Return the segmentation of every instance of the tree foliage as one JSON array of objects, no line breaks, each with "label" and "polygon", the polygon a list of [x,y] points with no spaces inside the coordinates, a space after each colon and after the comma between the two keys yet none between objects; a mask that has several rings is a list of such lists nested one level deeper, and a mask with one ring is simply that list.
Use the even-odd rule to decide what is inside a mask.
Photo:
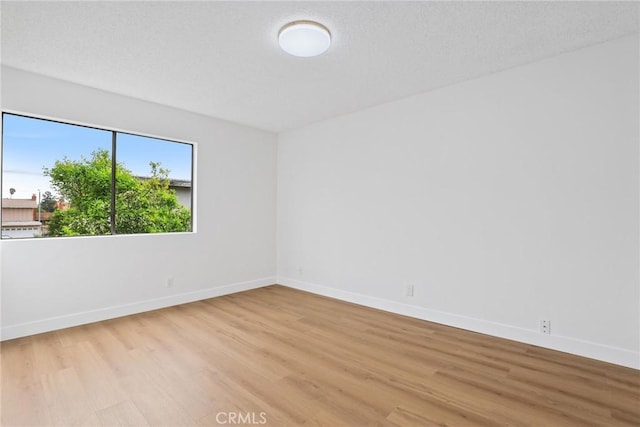
[{"label": "tree foliage", "polygon": [[[52,168],[44,170],[45,175],[50,177],[52,185],[65,200],[69,202],[69,208],[55,211],[49,224],[48,235],[55,236],[94,235],[111,234],[110,219],[111,193],[111,160],[108,150],[97,150],[92,153],[90,158],[74,161],[66,158],[56,161]],[[137,178],[121,164],[116,164],[116,200],[115,205],[116,215],[115,226],[117,234],[125,234],[190,231],[191,212],[179,203],[174,190],[169,188],[169,171],[160,167],[160,163],[150,162],[151,176],[143,179]]]},{"label": "tree foliage", "polygon": [[50,191],[47,191],[43,193],[42,198],[40,204],[40,209],[45,212],[52,212],[56,209],[57,203],[57,201]]}]

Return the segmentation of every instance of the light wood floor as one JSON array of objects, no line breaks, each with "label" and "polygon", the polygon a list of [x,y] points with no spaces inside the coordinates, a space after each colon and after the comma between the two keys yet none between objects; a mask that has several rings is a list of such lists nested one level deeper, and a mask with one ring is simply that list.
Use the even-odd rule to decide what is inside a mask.
[{"label": "light wood floor", "polygon": [[3,342],[0,350],[2,372],[1,426],[87,425],[126,426],[237,425],[229,421],[271,426],[302,425],[353,426],[429,426],[433,425],[476,426],[495,425],[534,426],[640,425],[640,371],[451,328],[358,306],[278,286],[270,287],[69,329]]}]

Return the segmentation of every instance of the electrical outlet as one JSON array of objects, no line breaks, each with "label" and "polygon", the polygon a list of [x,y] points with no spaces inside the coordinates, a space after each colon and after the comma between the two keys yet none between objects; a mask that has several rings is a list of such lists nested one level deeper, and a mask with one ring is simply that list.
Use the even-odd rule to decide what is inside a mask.
[{"label": "electrical outlet", "polygon": [[410,284],[406,286],[405,295],[413,297],[414,295],[414,285]]},{"label": "electrical outlet", "polygon": [[167,277],[166,286],[168,288],[170,288],[174,286],[174,279],[173,277],[169,277],[168,279]]},{"label": "electrical outlet", "polygon": [[541,320],[540,323],[540,332],[544,334],[549,334],[551,333],[550,324],[550,320]]}]

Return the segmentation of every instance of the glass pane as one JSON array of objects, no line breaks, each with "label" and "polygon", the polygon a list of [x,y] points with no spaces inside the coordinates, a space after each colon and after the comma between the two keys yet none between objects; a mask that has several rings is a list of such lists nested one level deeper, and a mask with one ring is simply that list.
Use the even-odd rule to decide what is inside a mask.
[{"label": "glass pane", "polygon": [[2,215],[2,238],[23,238],[45,236],[101,235],[110,234],[111,132],[85,127],[3,113]]},{"label": "glass pane", "polygon": [[118,234],[125,234],[191,231],[192,171],[192,145],[165,140],[120,133],[118,132],[116,150],[117,171],[116,180],[116,230]]}]

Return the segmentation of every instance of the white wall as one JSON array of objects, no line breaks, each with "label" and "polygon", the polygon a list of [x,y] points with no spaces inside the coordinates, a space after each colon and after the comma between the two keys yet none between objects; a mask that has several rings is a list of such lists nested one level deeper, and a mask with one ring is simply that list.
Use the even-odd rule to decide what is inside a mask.
[{"label": "white wall", "polygon": [[[2,109],[166,138],[190,141],[197,143],[196,208],[197,234],[176,234],[0,241],[1,261],[2,335],[4,339],[255,287],[275,283],[276,135],[213,119],[8,68],[2,68]],[[166,288],[168,277],[174,278],[174,287]]]},{"label": "white wall", "polygon": [[[640,331],[639,252],[639,154],[638,39],[636,35],[537,62],[281,134],[278,143],[278,270],[280,283],[427,319],[639,368]],[[551,336],[538,332],[539,319],[551,319]],[[406,284],[415,284],[415,297],[404,296]]]}]

